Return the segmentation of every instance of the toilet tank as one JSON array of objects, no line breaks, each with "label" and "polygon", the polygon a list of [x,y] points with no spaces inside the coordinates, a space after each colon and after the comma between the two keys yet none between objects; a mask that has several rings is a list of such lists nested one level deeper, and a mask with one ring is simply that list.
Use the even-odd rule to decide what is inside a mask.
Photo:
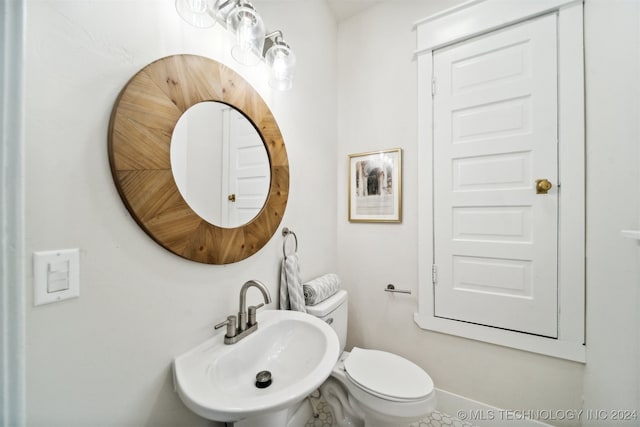
[{"label": "toilet tank", "polygon": [[346,345],[346,341],[348,318],[348,293],[344,290],[339,290],[338,292],[327,299],[313,306],[306,306],[307,312],[312,315],[321,319],[329,324],[336,332],[338,336],[340,345],[340,354],[344,351]]}]

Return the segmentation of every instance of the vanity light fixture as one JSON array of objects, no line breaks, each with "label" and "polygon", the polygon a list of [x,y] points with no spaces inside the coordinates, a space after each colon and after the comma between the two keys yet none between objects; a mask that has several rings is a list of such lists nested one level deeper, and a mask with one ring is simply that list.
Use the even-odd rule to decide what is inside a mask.
[{"label": "vanity light fixture", "polygon": [[289,90],[292,86],[296,58],[289,45],[285,42],[281,31],[276,31],[266,34],[265,24],[251,3],[246,0],[175,0],[176,10],[183,20],[196,28],[210,28],[217,22],[235,34],[235,44],[231,51],[232,57],[241,64],[248,65],[256,65],[263,59],[271,70],[269,84],[274,88],[280,90]]}]

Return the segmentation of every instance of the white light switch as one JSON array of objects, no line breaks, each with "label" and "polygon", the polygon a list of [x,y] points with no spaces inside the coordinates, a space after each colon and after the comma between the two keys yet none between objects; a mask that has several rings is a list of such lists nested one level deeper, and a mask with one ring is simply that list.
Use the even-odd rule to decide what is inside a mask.
[{"label": "white light switch", "polygon": [[69,289],[69,271],[70,263],[68,259],[60,261],[53,261],[48,263],[47,268],[47,291],[48,293],[64,291]]},{"label": "white light switch", "polygon": [[41,305],[79,296],[79,249],[67,249],[61,250],[42,252],[34,252],[34,305]]}]

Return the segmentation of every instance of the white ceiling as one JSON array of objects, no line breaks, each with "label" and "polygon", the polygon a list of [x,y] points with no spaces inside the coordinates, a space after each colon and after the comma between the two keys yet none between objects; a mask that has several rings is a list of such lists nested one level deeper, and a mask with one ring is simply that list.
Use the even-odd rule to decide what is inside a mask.
[{"label": "white ceiling", "polygon": [[[363,11],[368,8],[388,0],[326,0],[337,21],[342,21]],[[300,2],[305,0],[252,0],[259,10],[259,3],[280,2]]]},{"label": "white ceiling", "polygon": [[328,4],[335,15],[337,20],[340,21],[348,18],[376,4],[380,3],[385,0],[327,0]]}]

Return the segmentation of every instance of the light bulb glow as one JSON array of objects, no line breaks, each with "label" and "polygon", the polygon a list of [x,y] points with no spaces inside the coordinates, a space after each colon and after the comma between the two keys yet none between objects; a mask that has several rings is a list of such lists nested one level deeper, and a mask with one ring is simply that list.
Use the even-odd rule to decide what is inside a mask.
[{"label": "light bulb glow", "polygon": [[228,15],[227,22],[229,29],[235,33],[236,37],[236,41],[232,51],[232,56],[239,62],[246,65],[255,65],[260,61],[260,57],[264,45],[265,29],[264,23],[253,7],[247,3],[242,3]]},{"label": "light bulb glow", "polygon": [[198,28],[209,28],[216,24],[215,15],[216,9],[214,4],[214,0],[175,0],[175,6],[178,13],[182,19],[191,25]]},{"label": "light bulb glow", "polygon": [[253,30],[254,22],[249,15],[242,13],[239,20],[239,24],[236,35],[236,43],[239,48],[247,51],[251,51],[254,47],[252,34]]},{"label": "light bulb glow", "polygon": [[188,6],[190,10],[194,13],[199,13],[201,14],[206,13],[207,5],[205,0],[188,0]]},{"label": "light bulb glow", "polygon": [[278,79],[282,79],[287,77],[288,71],[286,60],[286,56],[282,52],[278,52],[275,57],[273,63],[272,70],[274,78]]},{"label": "light bulb glow", "polygon": [[269,84],[274,88],[280,90],[290,90],[293,84],[293,77],[296,60],[292,50],[282,41],[276,40],[271,48],[266,52],[265,61],[270,68],[271,74]]}]

